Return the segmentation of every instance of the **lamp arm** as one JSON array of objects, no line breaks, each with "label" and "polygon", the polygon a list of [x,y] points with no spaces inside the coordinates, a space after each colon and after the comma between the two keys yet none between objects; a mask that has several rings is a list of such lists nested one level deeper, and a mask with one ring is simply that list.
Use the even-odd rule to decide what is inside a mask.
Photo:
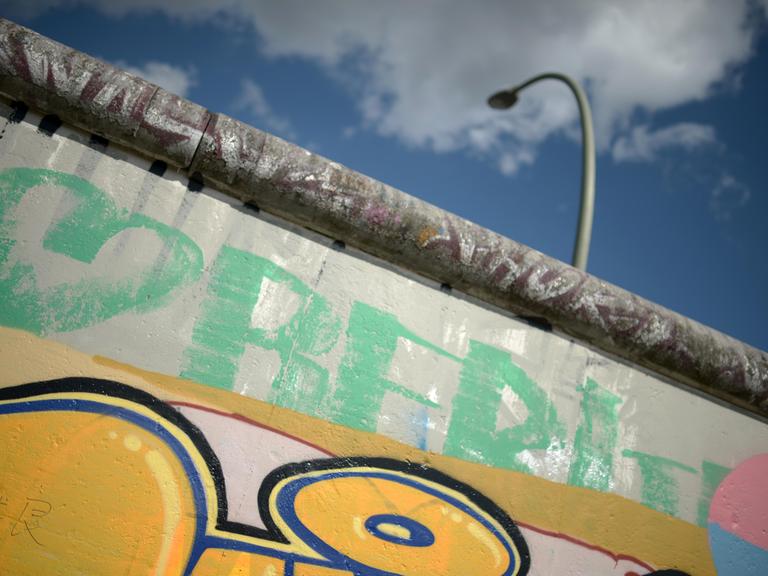
[{"label": "lamp arm", "polygon": [[567,75],[554,72],[548,72],[533,77],[519,85],[511,88],[505,92],[516,94],[534,83],[547,79],[553,79],[563,81],[570,89],[576,98],[579,107],[582,136],[582,170],[580,207],[576,238],[572,260],[573,266],[581,270],[586,270],[589,252],[593,222],[595,198],[595,146],[591,110],[586,95],[580,85]]}]

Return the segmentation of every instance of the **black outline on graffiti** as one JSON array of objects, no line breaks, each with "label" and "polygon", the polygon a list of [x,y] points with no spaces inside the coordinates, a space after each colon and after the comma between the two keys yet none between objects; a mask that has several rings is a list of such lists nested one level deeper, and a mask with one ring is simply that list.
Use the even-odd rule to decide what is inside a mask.
[{"label": "black outline on graffiti", "polygon": [[530,565],[530,553],[525,539],[512,519],[494,502],[470,486],[428,466],[411,462],[381,457],[344,457],[319,459],[285,465],[270,472],[262,483],[258,496],[259,510],[268,529],[280,532],[269,512],[270,496],[278,483],[285,479],[315,471],[338,470],[347,468],[366,467],[385,469],[404,473],[410,476],[427,480],[456,491],[464,495],[476,506],[496,520],[513,542],[518,552],[520,559],[519,576],[524,576],[528,573]]}]

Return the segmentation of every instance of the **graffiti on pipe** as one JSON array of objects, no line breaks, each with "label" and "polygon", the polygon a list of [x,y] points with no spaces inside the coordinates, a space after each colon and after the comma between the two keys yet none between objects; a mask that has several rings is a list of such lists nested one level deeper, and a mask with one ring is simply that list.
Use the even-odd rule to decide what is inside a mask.
[{"label": "graffiti on pipe", "polygon": [[[256,501],[244,504],[258,509],[258,519],[250,524],[229,520],[228,509],[233,501],[225,488],[232,483],[203,430],[185,416],[201,408],[174,406],[140,390],[113,381],[85,378],[67,378],[0,389],[0,444],[6,465],[0,475],[0,503],[6,511],[0,539],[0,562],[14,574],[80,573],[97,574],[231,574],[286,575],[353,574],[362,576],[479,574],[513,576],[537,573],[526,538],[536,537],[556,547],[561,539],[527,528],[526,535],[502,509],[469,486],[429,467],[393,459],[372,457],[324,458],[280,466],[263,477]],[[637,560],[621,559],[584,545],[579,554],[593,566],[602,566],[601,574],[646,574],[650,566]]]}]

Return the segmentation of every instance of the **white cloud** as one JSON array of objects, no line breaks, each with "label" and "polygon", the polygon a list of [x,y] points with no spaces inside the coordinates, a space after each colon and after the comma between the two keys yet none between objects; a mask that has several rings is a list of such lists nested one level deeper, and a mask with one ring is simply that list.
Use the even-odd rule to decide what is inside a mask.
[{"label": "white cloud", "polygon": [[[259,34],[262,53],[275,58],[298,57],[315,61],[356,94],[363,125],[408,144],[443,151],[465,148],[499,160],[508,172],[534,160],[539,142],[556,133],[571,134],[579,119],[573,97],[564,86],[549,82],[529,88],[513,111],[499,112],[487,109],[484,99],[495,90],[547,70],[566,72],[589,87],[599,149],[610,150],[612,141],[632,130],[631,121],[637,111],[652,112],[707,98],[716,86],[728,81],[735,69],[749,59],[762,11],[753,10],[755,0],[655,0],[617,2],[610,0],[491,0],[472,2],[457,0],[392,0],[386,3],[376,0],[308,2],[297,0],[168,0],[159,7],[155,0],[84,0],[114,15],[140,10],[158,10],[183,20],[218,20],[249,25]],[[36,0],[46,7],[54,0]],[[35,0],[26,0],[27,11]]]},{"label": "white cloud", "polygon": [[156,61],[151,61],[147,62],[141,67],[130,66],[123,62],[119,61],[114,64],[130,73],[143,77],[146,80],[158,85],[175,94],[182,96],[186,96],[192,86],[196,84],[196,72],[194,68],[185,69],[167,63]]},{"label": "white cloud", "polygon": [[619,137],[615,142],[611,152],[615,161],[653,161],[661,151],[673,148],[682,148],[688,150],[716,143],[715,130],[711,126],[693,123],[679,123],[650,132],[647,125],[641,125],[633,128],[627,135]]},{"label": "white cloud", "polygon": [[257,84],[249,79],[244,79],[241,84],[241,91],[234,104],[235,109],[247,111],[262,122],[265,126],[265,128],[289,139],[296,140],[296,135],[290,123],[287,119],[275,114],[265,97],[262,88]]},{"label": "white cloud", "polygon": [[723,173],[720,179],[710,195],[710,209],[715,218],[723,223],[731,220],[736,210],[745,206],[749,201],[751,197],[751,190],[744,184],[728,173]]},{"label": "white cloud", "polygon": [[535,161],[535,157],[532,151],[523,147],[519,147],[514,150],[501,153],[498,163],[499,170],[506,175],[511,175],[516,173],[523,165],[531,165]]}]

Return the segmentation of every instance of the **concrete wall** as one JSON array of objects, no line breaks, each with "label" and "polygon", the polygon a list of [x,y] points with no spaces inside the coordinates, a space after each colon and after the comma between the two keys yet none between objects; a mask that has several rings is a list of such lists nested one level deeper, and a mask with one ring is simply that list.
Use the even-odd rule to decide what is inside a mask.
[{"label": "concrete wall", "polygon": [[0,380],[1,504],[0,562],[16,574],[68,573],[321,574],[341,573],[458,574],[646,574],[655,569],[676,568],[694,575],[766,574],[766,501],[768,429],[765,423],[553,331],[421,280],[335,242],[254,210],[167,167],[19,106],[1,103],[0,154]]},{"label": "concrete wall", "polygon": [[768,574],[768,425],[768,355],[762,353],[299,148],[165,93],[153,86],[0,19],[0,92],[16,101],[0,100],[0,537],[0,574],[209,574],[302,575],[550,574],[636,576],[671,569],[692,575],[747,576]]}]

